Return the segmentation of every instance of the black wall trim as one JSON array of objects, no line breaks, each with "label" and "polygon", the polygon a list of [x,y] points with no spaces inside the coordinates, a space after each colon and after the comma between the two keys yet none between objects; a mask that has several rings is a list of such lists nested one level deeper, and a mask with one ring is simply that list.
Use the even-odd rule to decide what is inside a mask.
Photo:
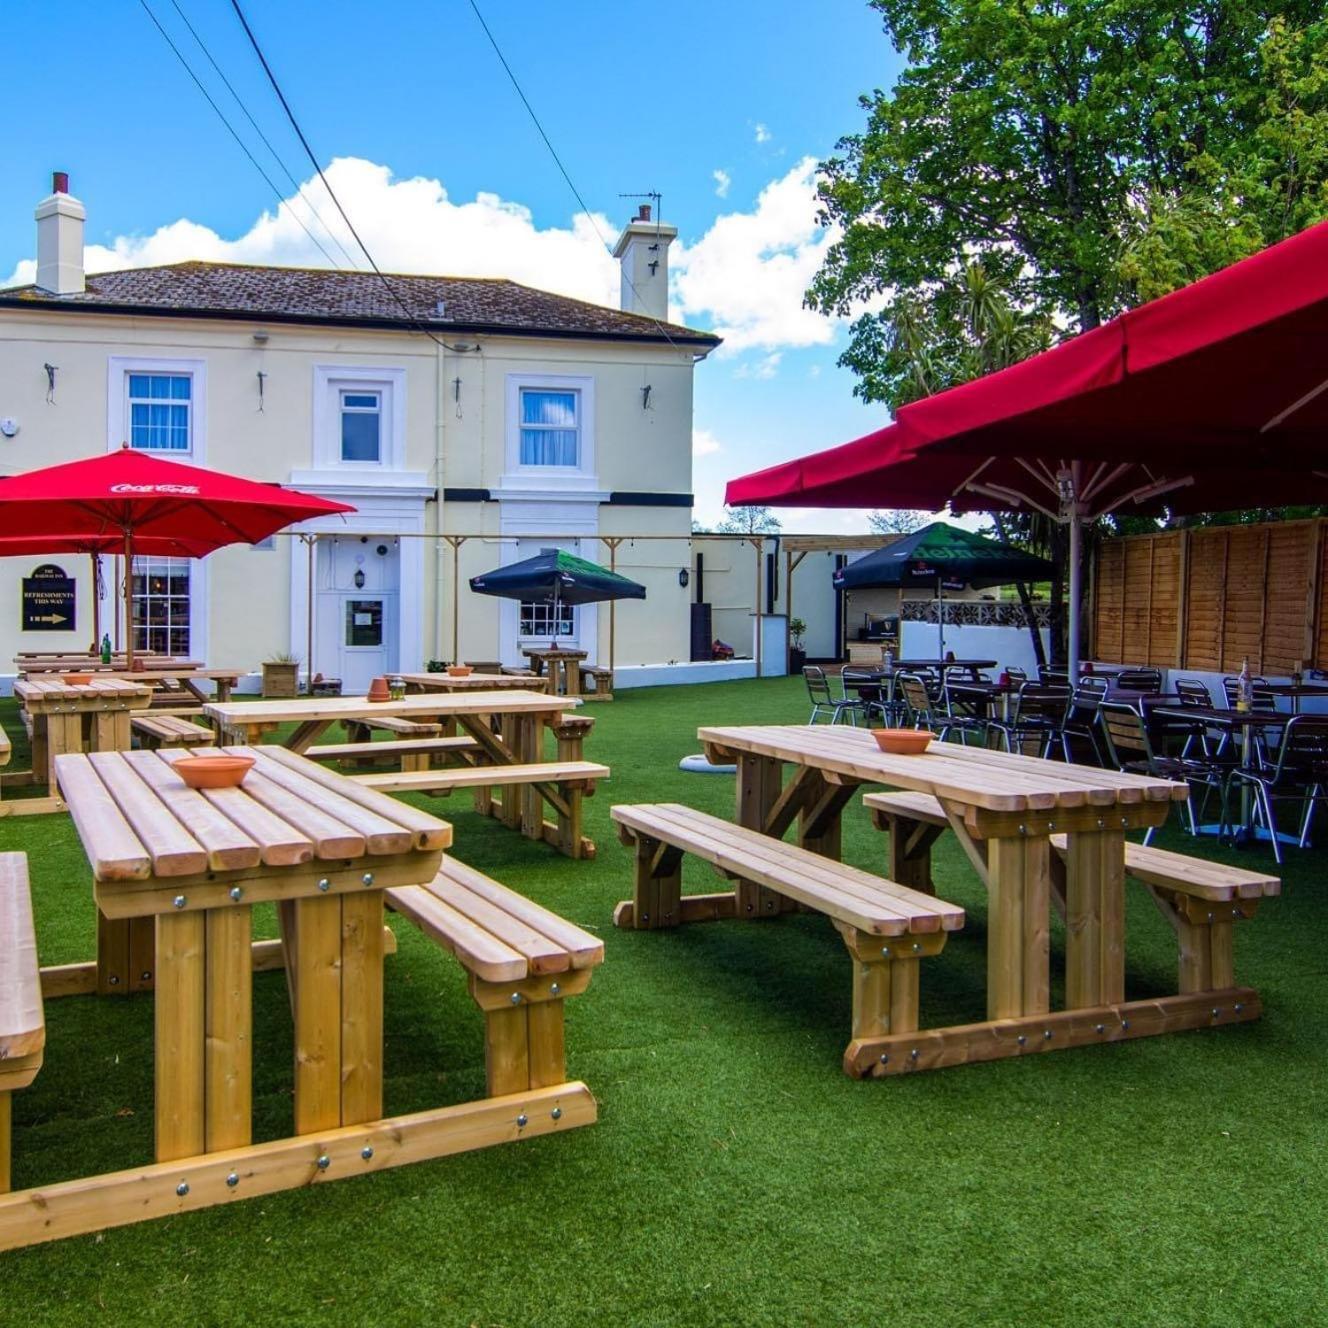
[{"label": "black wall trim", "polygon": [[616,491],[611,493],[608,501],[610,505],[622,505],[631,506],[691,508],[694,504],[694,495],[687,493],[672,493],[621,491]]},{"label": "black wall trim", "polygon": [[491,491],[486,488],[445,488],[442,495],[445,502],[478,503],[492,501]]}]

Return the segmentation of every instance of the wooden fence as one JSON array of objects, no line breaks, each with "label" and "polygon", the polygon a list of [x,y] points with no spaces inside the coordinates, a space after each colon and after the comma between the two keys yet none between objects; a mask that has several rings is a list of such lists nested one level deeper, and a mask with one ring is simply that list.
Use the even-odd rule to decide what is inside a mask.
[{"label": "wooden fence", "polygon": [[1196,528],[1104,541],[1099,547],[1093,581],[1093,657],[1104,662],[1142,664],[1236,673],[1247,656],[1253,672],[1273,675],[1290,673],[1300,661],[1306,667],[1328,667],[1328,581],[1323,563],[1328,555],[1324,518],[1267,524]]}]

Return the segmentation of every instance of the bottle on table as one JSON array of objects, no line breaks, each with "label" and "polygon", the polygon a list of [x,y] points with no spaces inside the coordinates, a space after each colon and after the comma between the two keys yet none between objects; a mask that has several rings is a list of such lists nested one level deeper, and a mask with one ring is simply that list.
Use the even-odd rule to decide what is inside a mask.
[{"label": "bottle on table", "polygon": [[108,633],[104,634],[100,646],[100,659],[102,664],[109,665],[112,659],[112,653],[111,640]]},{"label": "bottle on table", "polygon": [[1253,687],[1248,658],[1245,656],[1237,682],[1237,710],[1247,712],[1252,709],[1253,697]]}]

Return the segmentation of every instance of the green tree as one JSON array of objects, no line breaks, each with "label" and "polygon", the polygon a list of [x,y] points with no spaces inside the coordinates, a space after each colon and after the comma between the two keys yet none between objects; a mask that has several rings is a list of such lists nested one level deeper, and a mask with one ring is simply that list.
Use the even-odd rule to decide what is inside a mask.
[{"label": "green tree", "polygon": [[870,512],[868,516],[868,527],[871,532],[882,535],[908,535],[918,532],[928,521],[927,514],[909,509],[884,509]]},{"label": "green tree", "polygon": [[769,508],[764,506],[751,506],[747,507],[726,508],[726,515],[715,529],[716,533],[752,535],[778,534],[782,528],[782,524]]}]

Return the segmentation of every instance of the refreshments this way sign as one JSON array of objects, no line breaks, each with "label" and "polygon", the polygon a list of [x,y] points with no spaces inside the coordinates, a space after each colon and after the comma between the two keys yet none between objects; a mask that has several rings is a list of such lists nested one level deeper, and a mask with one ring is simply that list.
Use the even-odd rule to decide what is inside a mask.
[{"label": "refreshments this way sign", "polygon": [[23,578],[21,588],[21,630],[26,631],[76,631],[76,580],[66,575],[62,567],[52,564],[44,564],[35,568],[30,576]]}]

